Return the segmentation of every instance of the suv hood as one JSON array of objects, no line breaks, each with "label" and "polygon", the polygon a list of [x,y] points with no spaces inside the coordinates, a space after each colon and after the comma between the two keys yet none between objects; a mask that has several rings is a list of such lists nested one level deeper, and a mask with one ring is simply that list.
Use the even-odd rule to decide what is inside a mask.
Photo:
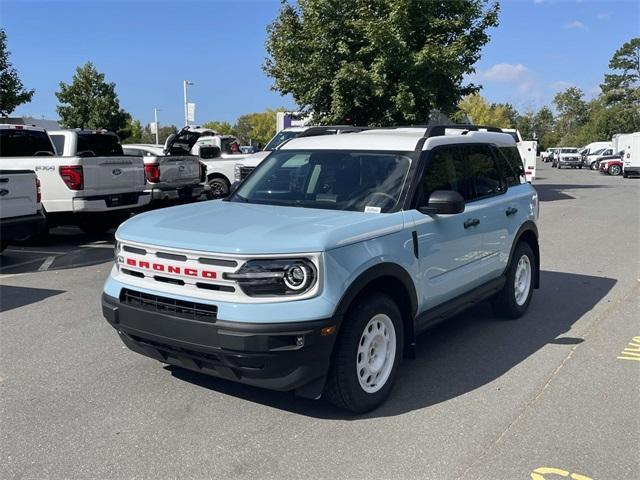
[{"label": "suv hood", "polygon": [[242,254],[271,254],[319,252],[399,231],[404,227],[403,212],[381,214],[239,203],[216,200],[152,211],[135,216],[121,225],[116,234],[118,240],[177,249],[194,250],[215,253]]}]

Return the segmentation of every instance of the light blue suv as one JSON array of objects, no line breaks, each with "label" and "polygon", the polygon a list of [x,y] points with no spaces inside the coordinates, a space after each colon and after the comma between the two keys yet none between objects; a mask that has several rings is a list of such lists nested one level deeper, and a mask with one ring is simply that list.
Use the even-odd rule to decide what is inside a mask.
[{"label": "light blue suv", "polygon": [[344,135],[292,139],[273,151],[227,199],[174,207],[138,215],[123,224],[116,233],[116,262],[106,283],[102,301],[104,315],[130,349],[166,363],[247,384],[278,390],[293,390],[300,395],[316,399],[323,395],[339,407],[361,413],[377,406],[389,395],[402,359],[413,354],[418,333],[480,301],[491,300],[497,314],[513,319],[526,313],[534,289],[539,286],[538,197],[534,188],[524,181],[523,167],[514,139],[496,128],[469,126],[436,127],[375,129]]}]

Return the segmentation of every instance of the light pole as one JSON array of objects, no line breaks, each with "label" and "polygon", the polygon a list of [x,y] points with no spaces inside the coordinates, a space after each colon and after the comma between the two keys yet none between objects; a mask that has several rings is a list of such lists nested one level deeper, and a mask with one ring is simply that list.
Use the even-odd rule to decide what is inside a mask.
[{"label": "light pole", "polygon": [[188,105],[187,92],[187,88],[189,85],[193,85],[195,84],[187,80],[183,80],[184,101],[184,110],[185,126],[189,126],[188,117]]},{"label": "light pole", "polygon": [[154,107],[154,112],[155,132],[155,136],[156,144],[159,144],[159,129],[158,116],[158,112],[160,109],[156,107]]}]

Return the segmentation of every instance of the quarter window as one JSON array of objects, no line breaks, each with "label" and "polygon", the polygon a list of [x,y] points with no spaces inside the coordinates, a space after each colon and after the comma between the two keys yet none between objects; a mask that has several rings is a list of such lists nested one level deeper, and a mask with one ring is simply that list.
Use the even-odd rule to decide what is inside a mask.
[{"label": "quarter window", "polygon": [[521,179],[525,175],[523,163],[518,150],[516,146],[509,147],[502,147],[498,150],[502,153],[496,156],[506,182],[508,186],[515,186],[521,184]]}]

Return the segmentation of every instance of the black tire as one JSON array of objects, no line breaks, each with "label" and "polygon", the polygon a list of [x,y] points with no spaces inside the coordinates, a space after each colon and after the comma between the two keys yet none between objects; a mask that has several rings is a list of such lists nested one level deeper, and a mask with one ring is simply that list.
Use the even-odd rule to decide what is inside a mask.
[{"label": "black tire", "polygon": [[[377,292],[371,292],[365,297],[355,302],[350,309],[343,322],[335,345],[330,368],[324,392],[325,397],[337,407],[357,413],[364,413],[377,407],[386,399],[392,389],[403,353],[403,325],[401,313],[395,302],[387,295]],[[371,320],[378,314],[386,315],[392,322],[395,332],[395,353],[392,366],[385,382],[377,391],[370,393],[364,390],[358,377],[357,364],[359,356],[358,349],[366,328]]]},{"label": "black tire", "polygon": [[[537,267],[534,254],[529,244],[521,241],[516,247],[510,264],[506,273],[506,282],[501,292],[496,295],[492,302],[492,306],[495,313],[500,317],[510,319],[516,319],[521,317],[527,310],[533,294],[534,286],[534,278]],[[525,300],[520,305],[516,300],[516,291],[515,287],[516,273],[519,261],[524,256],[528,257],[530,268],[529,289]]]},{"label": "black tire", "polygon": [[598,165],[597,162],[592,162],[590,165],[590,169],[592,170],[596,170],[598,169]]},{"label": "black tire", "polygon": [[210,192],[211,198],[216,199],[221,198],[225,198],[229,195],[230,189],[230,185],[228,181],[224,178],[220,177],[213,177],[208,180],[208,183],[211,188]]},{"label": "black tire", "polygon": [[628,174],[627,173],[623,171],[622,175],[623,177],[624,178],[628,178]]},{"label": "black tire", "polygon": [[608,170],[609,175],[615,176],[620,175],[621,171],[621,170],[620,166],[616,165],[613,165],[609,167]]},{"label": "black tire", "polygon": [[560,169],[562,169],[562,167],[559,163],[557,166],[558,171]]},{"label": "black tire", "polygon": [[582,169],[582,168],[581,164],[579,167],[578,165],[578,169]]}]

